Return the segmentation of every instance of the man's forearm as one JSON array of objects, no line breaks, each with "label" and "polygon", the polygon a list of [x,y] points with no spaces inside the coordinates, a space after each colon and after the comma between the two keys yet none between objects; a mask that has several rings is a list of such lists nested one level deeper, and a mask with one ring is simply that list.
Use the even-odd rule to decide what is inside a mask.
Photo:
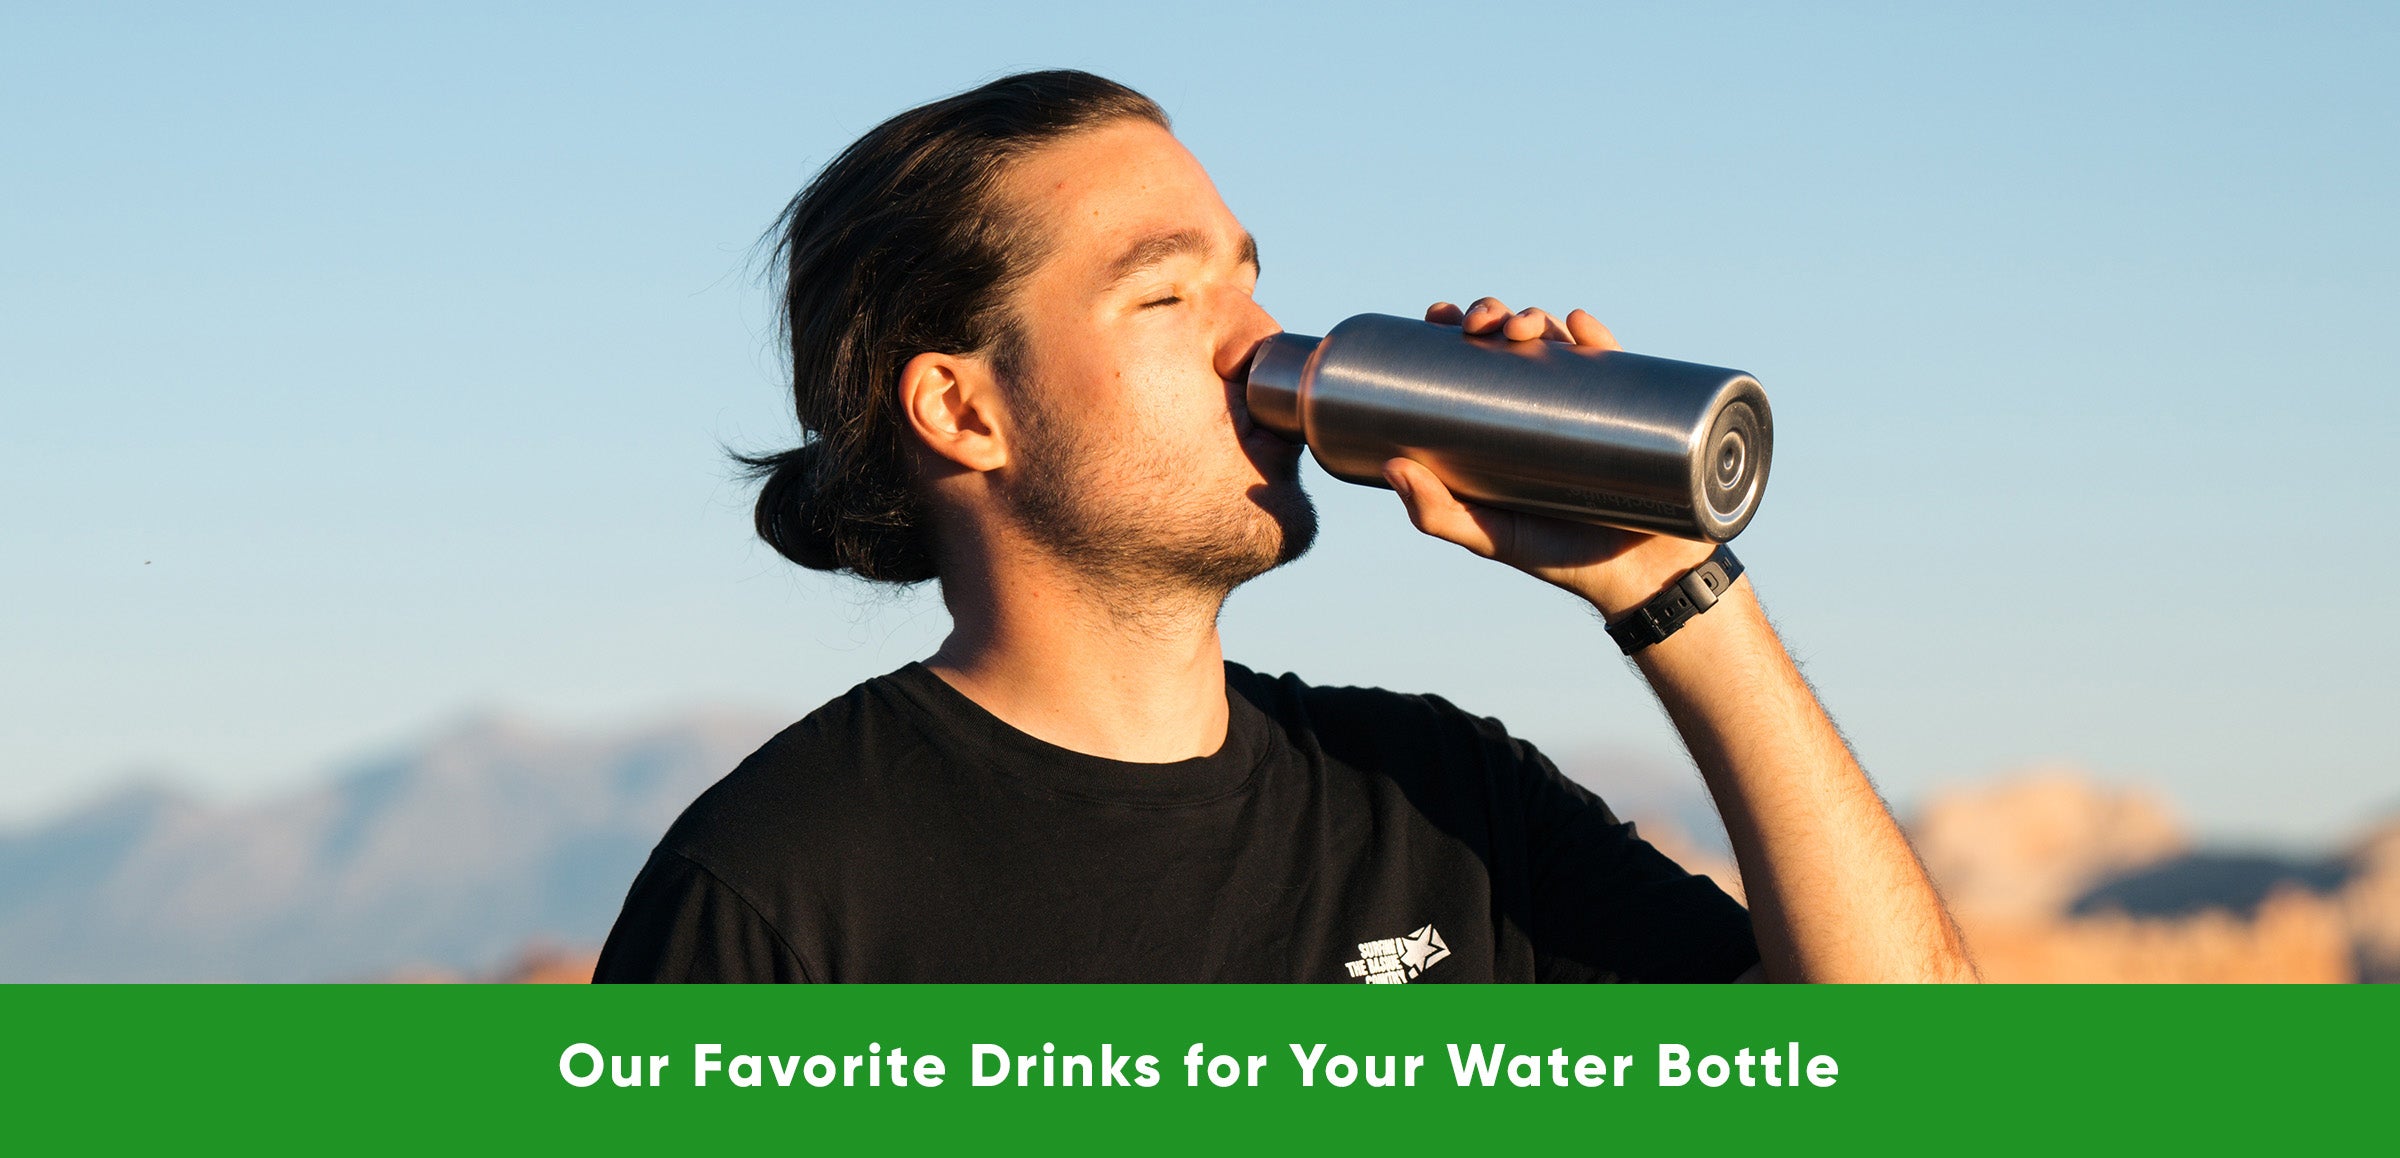
[{"label": "man's forearm", "polygon": [[[1974,980],[1955,927],[1910,847],[1773,633],[1746,580],[1673,635],[1637,653],[1638,662],[1692,751],[1727,824],[1743,876],[1768,979],[1789,981]],[[1384,463],[1384,474],[1418,529],[1580,595],[1607,617],[1628,613],[1707,558],[1710,544],[1617,530],[1465,503],[1427,465],[1399,456]],[[1427,321],[1519,342],[1564,341],[1598,352],[1621,349],[1608,329],[1581,309],[1559,320],[1538,309],[1514,313],[1488,296],[1465,310],[1442,302],[1428,308]]]},{"label": "man's forearm", "polygon": [[1767,977],[1775,981],[1967,981],[1976,979],[1954,924],[1897,825],[1776,637],[1746,579],[1674,635],[1637,653],[1637,662],[1682,735],[1719,807],[1740,867]]}]

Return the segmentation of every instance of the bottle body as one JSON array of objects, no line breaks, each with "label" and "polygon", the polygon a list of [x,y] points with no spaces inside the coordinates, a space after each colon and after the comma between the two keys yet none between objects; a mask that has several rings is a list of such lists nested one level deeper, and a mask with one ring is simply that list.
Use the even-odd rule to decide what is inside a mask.
[{"label": "bottle body", "polygon": [[1466,336],[1456,327],[1368,313],[1342,322],[1321,339],[1283,333],[1267,340],[1253,357],[1246,390],[1253,421],[1307,446],[1328,473],[1350,482],[1383,487],[1382,464],[1393,457],[1409,457],[1427,466],[1461,498],[1487,505],[1646,532],[1719,542],[1735,537],[1757,511],[1772,454],[1772,421],[1765,394],[1754,378],[1740,371],[1557,343]]}]

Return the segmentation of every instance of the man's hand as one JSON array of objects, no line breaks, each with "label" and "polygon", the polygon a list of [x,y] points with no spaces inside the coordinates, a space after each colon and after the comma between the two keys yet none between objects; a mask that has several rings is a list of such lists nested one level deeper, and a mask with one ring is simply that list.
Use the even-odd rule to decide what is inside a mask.
[{"label": "man's hand", "polygon": [[[1672,637],[1638,652],[1636,662],[1684,739],[1718,806],[1742,873],[1766,979],[1784,981],[1972,980],[1976,977],[1954,925],[1897,825],[1775,635],[1746,575]],[[1417,528],[1576,592],[1611,619],[1641,604],[1709,556],[1709,544],[1608,529],[1462,503],[1424,465],[1399,457],[1384,466]],[[1518,341],[1565,341],[1601,349],[1619,349],[1608,329],[1579,309],[1562,322],[1537,309],[1512,314],[1496,299],[1483,298],[1467,310],[1437,303],[1426,320]]]},{"label": "man's hand", "polygon": [[[1401,497],[1412,522],[1421,531],[1512,566],[1584,597],[1610,620],[1638,606],[1708,558],[1711,544],[1587,525],[1566,520],[1501,510],[1461,501],[1425,465],[1397,457],[1384,464],[1384,478]],[[1621,349],[1613,334],[1589,313],[1577,308],[1562,321],[1537,308],[1512,313],[1497,299],[1485,296],[1466,309],[1438,302],[1426,311],[1427,322],[1460,326],[1471,335],[1498,335],[1514,341],[1557,341],[1604,350]]]}]

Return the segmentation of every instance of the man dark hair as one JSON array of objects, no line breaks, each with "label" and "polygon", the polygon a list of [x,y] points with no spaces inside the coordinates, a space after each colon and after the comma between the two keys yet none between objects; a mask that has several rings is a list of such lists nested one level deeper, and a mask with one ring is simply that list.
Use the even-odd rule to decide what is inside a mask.
[{"label": "man dark hair", "polygon": [[793,562],[816,570],[846,570],[871,580],[916,583],[938,573],[905,444],[905,423],[890,385],[907,359],[920,351],[990,352],[1005,376],[1021,372],[1021,335],[1008,309],[1007,294],[1039,258],[1038,241],[997,194],[998,177],[1024,153],[1093,125],[1129,118],[1169,128],[1167,115],[1145,96],[1114,82],[1076,70],[1020,74],[904,113],[875,127],[835,158],[789,203],[778,221],[774,260],[781,276],[780,328],[786,342],[798,421],[809,442],[786,452],[745,460],[764,481],[754,512],[759,536]]},{"label": "man dark hair", "polygon": [[[857,686],[776,737],[686,809],[634,881],[595,980],[1154,980],[1323,981],[1964,979],[1972,976],[1950,921],[1903,838],[1739,578],[1704,615],[1636,656],[1715,795],[1748,885],[1749,911],[1667,859],[1528,744],[1440,699],[1266,677],[1223,658],[1216,619],[1235,586],[1304,552],[1316,528],[1293,445],[1249,421],[1242,385],[1250,354],[1280,327],[1255,301],[1258,248],[1147,98],[1088,73],[1016,75],[891,118],[844,151],[788,207],[778,248],[802,447],[760,459],[759,534],[799,564],[903,583],[938,577],[954,630],[932,657]],[[1709,546],[1478,508],[1458,501],[1427,468],[1403,457],[1384,469],[1417,528],[1573,592],[1611,619],[1640,606],[1705,561]],[[1614,336],[1580,309],[1560,318],[1482,298],[1467,309],[1436,302],[1426,318],[1476,334],[1614,348]]]}]

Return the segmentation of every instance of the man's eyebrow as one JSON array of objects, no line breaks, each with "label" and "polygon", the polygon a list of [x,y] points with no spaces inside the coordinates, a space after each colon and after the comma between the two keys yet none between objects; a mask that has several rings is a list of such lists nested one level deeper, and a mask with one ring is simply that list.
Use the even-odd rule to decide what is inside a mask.
[{"label": "man's eyebrow", "polygon": [[[1154,266],[1172,257],[1190,254],[1206,255],[1214,250],[1206,234],[1196,229],[1185,229],[1157,235],[1137,243],[1114,261],[1106,272],[1104,284],[1115,285],[1136,273]],[[1244,231],[1238,249],[1239,262],[1258,268],[1258,251],[1254,236]]]}]

